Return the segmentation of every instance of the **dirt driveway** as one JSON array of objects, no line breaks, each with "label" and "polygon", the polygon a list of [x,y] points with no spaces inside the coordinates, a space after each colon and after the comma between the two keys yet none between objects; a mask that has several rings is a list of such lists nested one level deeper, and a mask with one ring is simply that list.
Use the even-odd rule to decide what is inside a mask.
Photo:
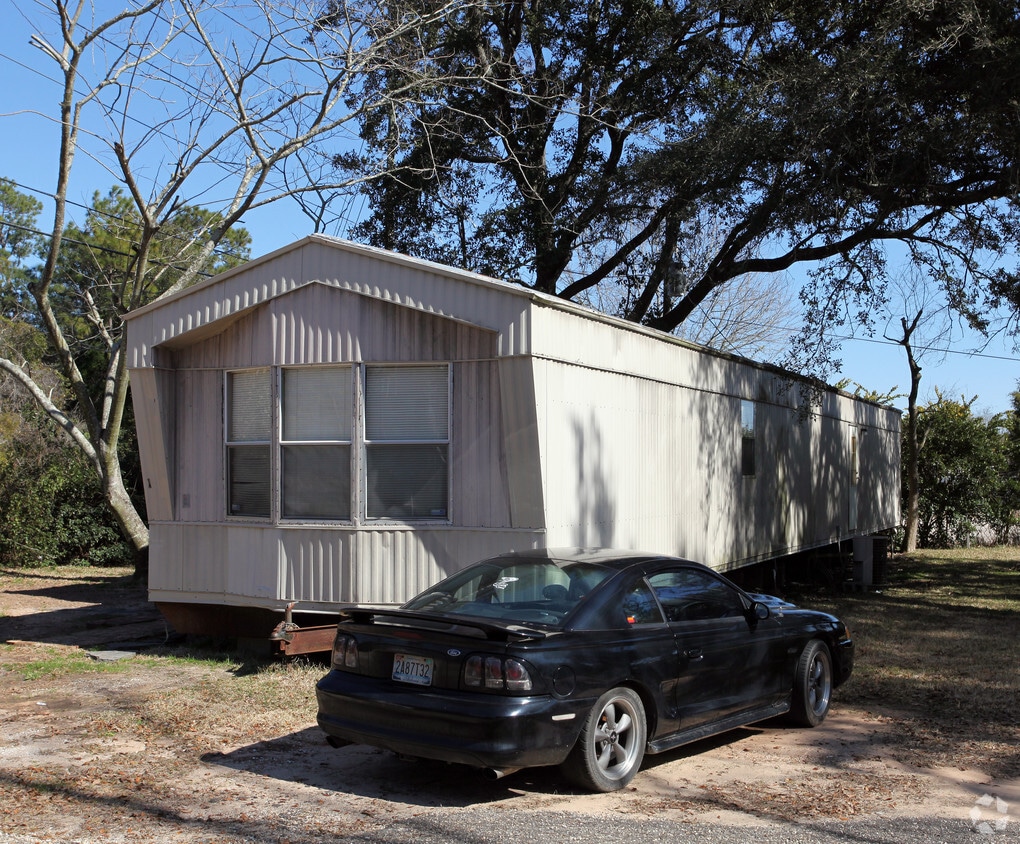
[{"label": "dirt driveway", "polygon": [[998,782],[976,767],[923,769],[891,750],[891,738],[909,728],[907,716],[841,705],[838,694],[832,714],[822,727],[808,731],[767,723],[650,759],[629,788],[615,794],[594,796],[572,791],[550,770],[520,771],[493,784],[471,770],[425,762],[412,763],[365,747],[328,748],[314,724],[312,688],[321,668],[283,667],[255,679],[217,663],[148,657],[169,633],[140,590],[124,577],[86,580],[43,574],[33,578],[0,576],[0,758],[0,844],[58,840],[80,842],[265,842],[299,844],[331,838],[383,841],[385,826],[435,812],[505,811],[508,821],[525,813],[557,812],[590,819],[608,816],[668,820],[689,831],[702,824],[739,824],[751,827],[824,819],[947,818],[969,836],[983,822],[991,833],[1011,840],[1020,825],[1020,781]]}]

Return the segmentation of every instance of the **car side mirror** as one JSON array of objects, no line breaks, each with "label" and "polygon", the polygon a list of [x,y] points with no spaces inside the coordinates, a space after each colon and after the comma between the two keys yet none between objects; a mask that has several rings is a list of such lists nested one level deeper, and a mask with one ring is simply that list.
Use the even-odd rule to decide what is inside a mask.
[{"label": "car side mirror", "polygon": [[769,608],[766,604],[759,602],[755,602],[752,608],[752,612],[755,619],[760,620],[765,620],[769,618],[771,614]]}]

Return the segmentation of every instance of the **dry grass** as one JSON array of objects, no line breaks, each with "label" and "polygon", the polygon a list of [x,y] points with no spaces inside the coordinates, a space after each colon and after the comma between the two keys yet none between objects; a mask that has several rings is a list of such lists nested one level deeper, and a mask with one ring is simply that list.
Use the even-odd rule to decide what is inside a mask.
[{"label": "dry grass", "polygon": [[[952,551],[926,551],[892,558],[886,583],[869,592],[826,595],[813,590],[790,596],[805,606],[829,609],[849,622],[857,644],[857,664],[851,681],[837,692],[836,706],[895,722],[891,755],[909,764],[925,767],[951,766],[979,768],[1000,779],[1020,776],[1020,733],[1016,702],[1020,700],[1020,664],[1015,647],[1020,635],[1020,548],[978,548]],[[93,728],[102,733],[155,735],[209,749],[266,739],[304,728],[315,721],[314,683],[326,671],[322,664],[286,664],[255,660],[189,644],[186,648],[141,656],[114,670],[122,672],[120,701],[88,714]],[[65,653],[34,650],[35,658],[14,660],[6,645],[0,651],[0,671],[58,689],[69,674],[98,674],[110,670]],[[46,570],[45,580],[58,584],[83,578],[119,588],[130,581],[121,571]],[[0,583],[6,590],[39,572],[1,572]],[[146,694],[126,695],[132,676]],[[96,684],[109,685],[97,675]]]},{"label": "dry grass", "polygon": [[316,709],[314,685],[325,672],[324,666],[299,662],[289,663],[262,663],[255,665],[235,665],[201,673],[196,681],[166,688],[159,694],[145,700],[138,714],[150,731],[170,737],[190,736],[204,744],[232,745],[261,740],[299,730],[315,722]]},{"label": "dry grass", "polygon": [[1020,777],[1020,735],[1017,703],[1020,699],[1020,660],[1017,655],[1017,642],[1020,637],[1020,548],[976,548],[947,551],[924,551],[892,558],[886,583],[866,593],[843,594],[827,602],[814,595],[797,596],[806,605],[826,605],[849,623],[857,645],[857,663],[852,680],[837,693],[839,705],[889,717],[899,722],[893,753],[904,761],[921,766],[977,767],[1001,778]]}]

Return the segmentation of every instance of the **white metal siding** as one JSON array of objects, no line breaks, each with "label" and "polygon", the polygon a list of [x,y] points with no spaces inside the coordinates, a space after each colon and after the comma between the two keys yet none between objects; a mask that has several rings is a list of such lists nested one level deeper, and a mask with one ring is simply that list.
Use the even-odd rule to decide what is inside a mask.
[{"label": "white metal siding", "polygon": [[[797,415],[799,396],[784,373],[719,354],[516,287],[380,251],[315,236],[129,316],[129,353],[152,530],[151,599],[282,608],[289,600],[322,610],[343,601],[401,601],[459,567],[497,551],[546,545],[609,545],[675,553],[723,567],[846,538],[849,516],[849,437],[859,431],[861,476],[857,492],[858,529],[863,533],[893,526],[898,519],[899,418],[896,412],[829,391],[807,419]],[[450,361],[453,365],[451,525],[279,525],[223,520],[222,372],[233,368],[360,361]],[[756,402],[756,473],[752,479],[741,476],[740,399]]]},{"label": "white metal siding", "polygon": [[355,531],[349,528],[278,528],[254,525],[208,526],[188,524],[157,524],[152,527],[152,551],[162,563],[150,573],[149,598],[154,601],[209,603],[281,609],[294,600],[306,611],[328,611],[341,601],[400,603],[433,583],[472,562],[508,550],[541,547],[541,534],[529,531],[462,530],[394,527]]},{"label": "white metal siding", "polygon": [[495,360],[455,363],[453,370],[453,418],[451,436],[451,518],[456,525],[467,528],[510,528],[512,524],[508,492],[508,469],[505,451],[497,364]]},{"label": "white metal siding", "polygon": [[146,500],[148,517],[152,519],[172,519],[173,483],[176,458],[173,445],[176,422],[175,394],[173,387],[173,373],[164,370],[148,369],[132,374],[131,392]]},{"label": "white metal siding", "polygon": [[477,328],[493,331],[498,335],[498,354],[527,354],[530,341],[530,296],[524,289],[452,269],[444,268],[363,246],[312,236],[298,243],[130,314],[128,338],[128,365],[131,370],[152,365],[153,349],[160,344],[178,347],[204,338],[211,332],[218,332],[217,322],[234,318],[299,288],[316,283],[436,316],[443,316]]},{"label": "white metal siding", "polygon": [[[538,368],[538,412],[549,544],[638,548],[689,557],[720,568],[821,545],[850,536],[850,438],[858,427],[847,420],[820,416],[801,418],[793,407],[756,400],[756,472],[752,478],[741,475],[740,399],[751,380],[736,367],[733,395],[678,386],[630,375],[544,360]],[[865,445],[882,446],[883,459],[893,453],[897,430],[872,432]],[[872,455],[865,462],[871,471],[881,473],[883,464]],[[876,509],[863,503],[860,512],[876,522]]]},{"label": "white metal siding", "polygon": [[182,370],[177,373],[178,394],[177,459],[174,464],[176,475],[176,518],[186,522],[223,522],[226,508],[223,420],[223,373],[217,370]]}]

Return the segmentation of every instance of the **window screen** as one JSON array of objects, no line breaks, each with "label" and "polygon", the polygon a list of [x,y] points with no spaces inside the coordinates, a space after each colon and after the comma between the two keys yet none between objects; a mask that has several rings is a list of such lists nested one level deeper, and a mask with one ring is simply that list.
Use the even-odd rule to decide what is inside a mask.
[{"label": "window screen", "polygon": [[272,409],[269,370],[228,373],[229,392],[228,397],[229,432],[228,437],[229,442],[269,442],[271,438],[272,422]]},{"label": "window screen", "polygon": [[282,375],[282,425],[282,441],[349,441],[352,424],[352,375],[350,367],[314,367],[316,368],[284,369]]},{"label": "window screen", "polygon": [[303,445],[299,446],[283,446],[282,451],[282,496],[281,509],[283,518],[344,519],[350,519],[350,499],[351,479],[349,446],[329,446]]},{"label": "window screen", "polygon": [[366,368],[365,399],[367,514],[369,518],[425,519],[446,519],[448,512],[449,480],[448,456],[449,434],[449,372],[447,366],[409,367],[371,367]]},{"label": "window screen", "polygon": [[270,514],[270,453],[272,433],[272,400],[269,369],[227,373],[227,435],[228,511],[230,515],[268,518]]},{"label": "window screen", "polygon": [[368,441],[387,440],[419,441],[448,439],[449,410],[448,395],[449,386],[448,367],[368,367],[366,374],[366,437]]},{"label": "window screen", "polygon": [[281,442],[281,515],[285,518],[335,519],[346,520],[351,518],[351,486],[352,372],[351,367],[286,368],[282,371]]}]

